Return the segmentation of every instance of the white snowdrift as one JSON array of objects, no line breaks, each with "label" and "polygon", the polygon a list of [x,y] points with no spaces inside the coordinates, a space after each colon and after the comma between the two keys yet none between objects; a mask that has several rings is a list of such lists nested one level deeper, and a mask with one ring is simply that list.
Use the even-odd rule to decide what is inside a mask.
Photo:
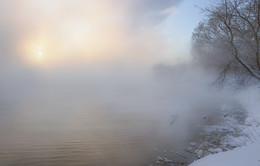
[{"label": "white snowdrift", "polygon": [[216,154],[207,156],[201,159],[196,161],[189,165],[190,166],[247,166],[260,166],[260,141],[258,141],[254,143],[247,146],[241,147],[242,148],[237,148],[231,151],[223,152]]}]

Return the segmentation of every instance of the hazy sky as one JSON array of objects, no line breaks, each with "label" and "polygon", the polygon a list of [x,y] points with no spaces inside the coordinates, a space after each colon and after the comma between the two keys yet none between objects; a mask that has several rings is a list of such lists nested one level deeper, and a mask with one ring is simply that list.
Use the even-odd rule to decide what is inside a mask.
[{"label": "hazy sky", "polygon": [[43,67],[50,66],[57,66],[67,64],[100,64],[109,62],[125,64],[133,64],[150,65],[161,62],[174,63],[188,59],[192,31],[201,19],[202,15],[199,7],[205,7],[211,0],[94,0],[27,0],[23,1],[17,0],[0,0],[0,44],[1,54],[0,56],[2,64],[17,63],[22,63],[31,66]]}]

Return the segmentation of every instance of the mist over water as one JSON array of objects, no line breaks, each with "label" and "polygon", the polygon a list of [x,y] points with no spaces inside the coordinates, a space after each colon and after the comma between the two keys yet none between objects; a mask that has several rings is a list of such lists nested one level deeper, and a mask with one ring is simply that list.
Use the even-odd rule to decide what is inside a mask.
[{"label": "mist over water", "polygon": [[[163,76],[156,74],[152,68],[124,67],[104,67],[96,68],[82,67],[70,67],[45,70],[28,68],[22,68],[18,70],[8,70],[8,74],[1,72],[1,83],[0,150],[0,165],[7,165],[126,165],[147,165],[156,161],[158,153],[154,152],[154,147],[163,152],[165,150],[172,153],[172,159],[184,160],[175,156],[175,152],[183,152],[183,149],[188,147],[190,142],[197,139],[203,123],[202,116],[206,114],[213,114],[217,112],[223,103],[228,102],[226,97],[222,94],[212,91],[198,77],[202,78],[202,73],[198,71],[177,73],[170,76]],[[173,117],[177,117],[174,123],[172,121]]]},{"label": "mist over water", "polygon": [[65,73],[56,70],[46,74],[36,72],[34,74],[22,72],[18,70],[17,73],[9,74],[9,77],[5,78],[5,85],[1,86],[2,93],[1,98],[1,139],[0,137],[1,151],[0,159],[2,165],[62,165],[121,165],[142,164],[149,161],[153,156],[153,146],[159,143],[162,139],[170,143],[171,133],[167,123],[168,117],[164,116],[158,117],[157,108],[150,106],[154,100],[152,96],[151,88],[144,88],[147,78],[135,76],[131,76],[121,70],[122,74],[105,71],[98,74],[93,71],[83,70],[81,74],[77,71],[69,71]]},{"label": "mist over water", "polygon": [[[186,61],[191,59],[188,53],[190,46],[186,40],[188,33],[180,34],[183,29],[191,29],[193,23],[189,24],[187,13],[193,12],[192,4],[184,3],[188,7],[182,6],[184,0],[133,0],[129,1],[113,0],[101,0],[95,1],[79,0],[75,1],[69,0],[36,0],[32,1],[0,0],[0,154],[0,165],[27,166],[67,166],[74,165],[141,166],[155,163],[158,156],[167,151],[167,158],[177,161],[183,161],[183,157],[178,156],[176,152],[187,157],[186,161],[191,162],[195,157],[184,152],[191,142],[199,139],[199,134],[203,125],[214,122],[211,117],[215,117],[223,104],[238,105],[228,92],[223,93],[210,87],[210,85],[216,77],[214,73],[208,73]],[[161,71],[157,69],[159,63],[165,64],[166,70]],[[208,116],[208,120],[202,120],[204,115]],[[186,62],[183,66],[177,63]]]}]

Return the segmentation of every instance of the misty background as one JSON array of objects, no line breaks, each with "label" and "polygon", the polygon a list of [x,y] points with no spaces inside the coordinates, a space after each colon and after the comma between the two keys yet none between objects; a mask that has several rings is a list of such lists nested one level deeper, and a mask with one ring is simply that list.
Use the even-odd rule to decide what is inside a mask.
[{"label": "misty background", "polygon": [[[241,107],[232,96],[232,89],[223,91],[217,88],[210,88],[218,74],[213,71],[206,71],[193,63],[190,40],[193,30],[201,18],[201,12],[200,7],[207,5],[210,1],[167,0],[163,1],[153,0],[133,0],[129,1],[111,0],[84,1],[58,0],[32,0],[24,1],[12,0],[6,1],[0,0],[0,114],[0,165],[85,165],[147,165],[157,159],[153,148],[170,151],[180,151],[192,141],[197,140],[201,125],[215,122],[212,117],[218,116],[222,105],[228,105],[232,107]],[[205,115],[210,118],[203,121]]]}]

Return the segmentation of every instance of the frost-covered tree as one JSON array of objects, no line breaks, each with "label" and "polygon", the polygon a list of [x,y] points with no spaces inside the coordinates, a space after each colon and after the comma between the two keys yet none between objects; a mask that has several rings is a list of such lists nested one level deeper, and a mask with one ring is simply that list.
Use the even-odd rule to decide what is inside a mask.
[{"label": "frost-covered tree", "polygon": [[206,17],[197,27],[194,31],[192,39],[193,43],[193,49],[195,54],[194,59],[209,67],[213,67],[220,70],[219,80],[225,80],[227,74],[232,74],[241,78],[253,78],[260,80],[260,0],[218,0],[215,4],[210,7],[205,9]]}]

